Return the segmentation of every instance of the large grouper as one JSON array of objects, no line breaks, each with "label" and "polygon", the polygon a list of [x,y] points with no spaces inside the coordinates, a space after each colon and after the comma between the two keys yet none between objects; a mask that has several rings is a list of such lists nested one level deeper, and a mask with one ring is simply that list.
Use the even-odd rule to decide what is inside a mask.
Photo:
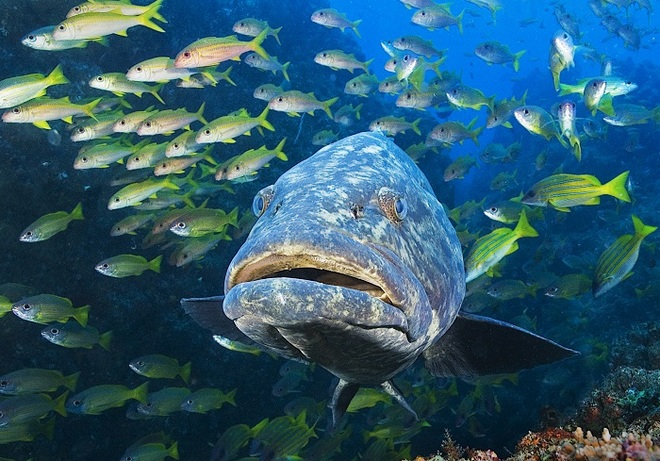
[{"label": "large grouper", "polygon": [[576,352],[513,325],[496,320],[459,312],[465,293],[465,272],[460,242],[444,210],[423,173],[404,151],[380,133],[360,133],[330,144],[286,172],[274,184],[263,189],[254,197],[253,210],[259,219],[230,264],[224,282],[225,296],[181,300],[185,309],[197,322],[219,335],[264,348],[287,358],[317,363],[340,379],[332,399],[333,423],[337,423],[360,386],[379,386],[412,411],[390,380],[422,356],[432,375],[468,378],[490,374],[509,373],[567,358]]}]

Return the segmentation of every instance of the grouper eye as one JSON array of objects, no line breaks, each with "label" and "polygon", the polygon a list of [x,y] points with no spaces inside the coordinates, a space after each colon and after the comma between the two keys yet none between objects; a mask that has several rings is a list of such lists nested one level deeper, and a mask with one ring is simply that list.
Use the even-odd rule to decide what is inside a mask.
[{"label": "grouper eye", "polygon": [[255,196],[253,200],[252,209],[253,213],[256,217],[260,217],[264,213],[272,199],[273,193],[273,186],[269,186],[259,191]]},{"label": "grouper eye", "polygon": [[384,187],[378,191],[378,203],[381,209],[389,220],[397,224],[403,221],[407,214],[408,208],[406,200],[400,195],[391,189]]}]

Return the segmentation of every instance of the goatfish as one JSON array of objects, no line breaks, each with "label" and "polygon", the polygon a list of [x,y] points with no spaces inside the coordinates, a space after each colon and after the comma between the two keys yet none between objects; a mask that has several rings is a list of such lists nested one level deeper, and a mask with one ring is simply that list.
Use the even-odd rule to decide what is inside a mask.
[{"label": "goatfish", "polygon": [[594,297],[598,297],[608,291],[622,281],[632,275],[632,270],[638,258],[641,244],[645,237],[657,230],[657,227],[644,224],[639,217],[632,215],[632,219],[634,227],[634,234],[628,234],[621,236],[609,247],[602,253],[597,263],[593,283],[593,293]]},{"label": "goatfish", "polygon": [[122,407],[129,400],[136,400],[146,404],[148,392],[148,381],[133,389],[130,389],[123,385],[113,385],[109,384],[94,386],[74,395],[67,400],[66,404],[66,408],[69,413],[91,415],[98,415],[107,409]]},{"label": "goatfish", "polygon": [[[91,0],[84,3],[72,7],[67,14],[67,18],[81,14],[93,12],[100,13],[105,13],[110,12],[117,13],[128,16],[136,16],[142,14],[155,6],[163,2],[157,1],[145,6],[137,5],[133,4],[126,0]],[[167,24],[167,20],[158,13],[155,13],[153,18]]]},{"label": "goatfish", "polygon": [[253,97],[257,99],[266,101],[268,102],[277,96],[283,93],[284,89],[280,86],[277,86],[273,84],[268,83],[259,86],[255,89],[253,93]]},{"label": "goatfish", "polygon": [[379,86],[379,82],[376,76],[365,73],[353,78],[346,83],[344,89],[344,93],[364,97],[368,97],[368,94],[376,90]]},{"label": "goatfish", "polygon": [[362,20],[350,21],[346,16],[346,15],[332,8],[327,8],[325,9],[320,9],[313,12],[310,18],[312,22],[330,28],[339,28],[343,33],[346,28],[352,29],[359,38],[360,36],[358,29],[357,29]]},{"label": "goatfish", "polygon": [[80,150],[73,164],[74,169],[81,170],[99,168],[108,168],[111,163],[118,162],[122,162],[124,158],[133,154],[144,146],[148,144],[149,140],[145,140],[135,145],[126,145],[120,141],[110,144],[103,143],[94,145]]},{"label": "goatfish", "polygon": [[272,110],[284,112],[291,116],[299,116],[300,113],[309,113],[311,116],[317,110],[323,110],[332,120],[333,116],[330,107],[340,98],[336,97],[325,101],[319,101],[315,96],[313,92],[305,93],[295,90],[290,90],[282,93],[269,101],[268,106]]},{"label": "goatfish", "polygon": [[550,176],[534,184],[522,198],[522,203],[534,206],[550,206],[559,211],[568,212],[570,207],[581,205],[599,205],[601,195],[610,195],[629,204],[631,200],[626,187],[629,171],[625,171],[604,185],[593,175],[558,174]]},{"label": "goatfish", "polygon": [[56,40],[70,40],[93,39],[108,35],[115,34],[126,37],[128,28],[140,25],[144,26],[159,32],[166,32],[161,27],[151,20],[157,17],[163,18],[157,13],[162,4],[163,0],[157,0],[144,11],[140,14],[131,16],[123,14],[114,10],[107,12],[89,12],[71,16],[55,26],[52,37]]},{"label": "goatfish", "polygon": [[60,51],[75,48],[85,48],[91,42],[96,42],[106,46],[108,45],[108,40],[104,37],[100,37],[87,40],[55,40],[53,37],[55,26],[48,26],[37,29],[25,35],[20,41],[23,45],[33,49],[45,51]]},{"label": "goatfish", "polygon": [[69,83],[69,81],[63,74],[61,65],[59,65],[47,76],[37,73],[24,75],[8,78],[0,81],[0,108],[4,109],[20,105],[32,99],[46,95],[46,89],[52,86]]},{"label": "goatfish", "polygon": [[128,93],[141,97],[143,93],[149,93],[161,103],[166,104],[158,93],[163,84],[158,84],[155,86],[150,86],[145,83],[128,80],[125,74],[118,72],[97,75],[88,82],[89,86],[93,88],[111,92],[117,96],[123,96]]},{"label": "goatfish", "polygon": [[174,379],[179,375],[186,384],[190,382],[191,366],[191,361],[183,365],[179,365],[178,360],[161,354],[151,354],[138,357],[130,362],[129,366],[131,370],[140,375],[150,378],[159,379],[163,378],[170,379]]},{"label": "goatfish", "polygon": [[283,161],[287,161],[288,157],[282,150],[287,138],[283,138],[274,149],[267,149],[265,145],[257,149],[251,149],[235,157],[225,164],[224,168],[218,170],[215,175],[215,180],[228,180],[237,181],[243,178],[256,175],[258,170],[269,163],[273,158],[277,158]]},{"label": "goatfish", "polygon": [[6,123],[31,123],[39,128],[49,130],[52,128],[47,121],[62,120],[68,123],[72,123],[73,116],[85,114],[90,117],[95,118],[93,110],[103,98],[96,99],[86,104],[78,105],[71,102],[68,96],[59,99],[55,99],[44,97],[33,99],[23,104],[8,110],[2,116],[2,120]]},{"label": "goatfish", "polygon": [[436,49],[431,41],[422,38],[418,36],[410,35],[402,36],[392,41],[392,45],[396,50],[405,51],[411,51],[416,54],[425,56],[427,58],[431,58],[434,56],[443,57],[443,51]]},{"label": "goatfish", "polygon": [[151,106],[146,109],[141,111],[135,111],[124,115],[113,124],[113,131],[116,133],[130,133],[136,131],[142,121],[154,114],[154,106]]},{"label": "goatfish", "polygon": [[472,246],[465,260],[466,279],[466,283],[475,279],[484,273],[491,275],[492,268],[506,256],[516,251],[519,248],[517,240],[524,237],[536,237],[540,234],[529,224],[524,209],[517,224],[513,230],[509,228],[499,228],[484,236],[479,238]]},{"label": "goatfish", "polygon": [[126,74],[126,78],[131,81],[146,82],[156,82],[160,83],[178,79],[188,80],[190,76],[200,73],[208,78],[215,83],[217,83],[212,72],[213,68],[203,69],[196,69],[178,68],[174,66],[174,59],[166,57],[157,57],[142,61],[130,68]]},{"label": "goatfish", "polygon": [[265,29],[251,41],[239,41],[236,36],[220,37],[208,37],[197,40],[186,47],[178,53],[174,61],[174,66],[178,68],[193,68],[213,66],[228,60],[240,60],[240,56],[245,53],[251,51],[255,52],[265,59],[270,59],[269,55],[261,46],[269,31]]},{"label": "goatfish", "polygon": [[270,27],[267,22],[253,18],[246,18],[236,22],[231,29],[238,34],[254,37],[258,36],[263,30],[267,31],[267,36],[271,36],[274,37],[279,46],[281,43],[278,35],[282,28],[283,27],[275,28]]},{"label": "goatfish", "polygon": [[22,231],[19,241],[32,243],[46,240],[60,232],[66,230],[70,222],[74,220],[84,220],[81,201],[70,213],[63,211],[56,212],[47,214],[39,218]]},{"label": "goatfish", "polygon": [[71,318],[75,319],[84,328],[87,324],[90,306],[86,305],[78,308],[74,308],[72,303],[69,299],[50,294],[40,294],[20,300],[12,306],[12,311],[21,319],[40,324],[48,324],[54,322],[66,323]]},{"label": "goatfish", "polygon": [[103,260],[95,266],[95,270],[100,273],[107,276],[118,278],[141,275],[145,270],[150,270],[160,274],[160,265],[162,258],[161,254],[149,262],[143,256],[128,254],[122,254]]},{"label": "goatfish", "polygon": [[100,335],[97,329],[88,325],[83,327],[76,322],[68,322],[60,326],[48,326],[41,331],[41,336],[52,343],[67,348],[83,348],[90,349],[97,344],[108,351],[113,335],[113,331],[111,330]]},{"label": "goatfish", "polygon": [[460,122],[450,121],[439,124],[434,127],[428,135],[431,140],[450,145],[456,143],[463,144],[464,139],[471,139],[478,146],[479,144],[478,137],[485,128],[483,126],[473,130],[472,129],[476,123],[478,117],[476,117],[466,126]]},{"label": "goatfish", "polygon": [[195,142],[199,144],[218,143],[218,142],[229,143],[235,143],[234,138],[243,135],[250,135],[251,130],[256,127],[259,128],[263,127],[270,131],[276,131],[272,125],[266,118],[270,109],[270,103],[262,112],[259,116],[252,118],[245,110],[241,110],[238,115],[229,115],[220,117],[206,124],[200,129],[195,138]]}]

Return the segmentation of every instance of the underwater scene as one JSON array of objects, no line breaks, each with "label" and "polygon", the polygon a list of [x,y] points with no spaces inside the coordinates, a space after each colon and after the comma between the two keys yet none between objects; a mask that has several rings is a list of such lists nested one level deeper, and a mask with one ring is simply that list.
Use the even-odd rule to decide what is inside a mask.
[{"label": "underwater scene", "polygon": [[0,5],[0,201],[3,211],[0,223],[0,461],[275,460],[660,460],[660,270],[657,266],[660,218],[660,64],[658,0],[460,0],[444,3],[428,0],[154,0],[1,0]]}]

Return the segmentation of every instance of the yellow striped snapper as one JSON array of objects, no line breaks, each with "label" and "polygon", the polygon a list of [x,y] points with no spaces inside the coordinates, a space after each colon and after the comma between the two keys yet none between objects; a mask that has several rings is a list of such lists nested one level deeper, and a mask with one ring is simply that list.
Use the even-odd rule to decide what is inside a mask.
[{"label": "yellow striped snapper", "polygon": [[127,170],[135,170],[147,168],[152,168],[158,164],[158,163],[166,158],[165,153],[167,142],[163,142],[161,143],[151,143],[146,145],[135,152],[127,159],[125,165]]},{"label": "yellow striped snapper", "polygon": [[204,101],[196,113],[189,112],[184,108],[174,110],[170,109],[156,112],[141,122],[136,132],[140,136],[151,136],[160,134],[165,135],[171,134],[180,129],[188,127],[195,121],[199,121],[204,124],[209,124],[203,116],[205,105]]},{"label": "yellow striped snapper", "polygon": [[290,90],[282,93],[268,102],[268,107],[276,111],[285,112],[291,116],[299,116],[299,113],[308,113],[312,116],[315,110],[323,110],[332,120],[333,116],[330,108],[339,98],[337,97],[324,101],[317,100],[313,92],[305,93],[295,90]]},{"label": "yellow striped snapper", "polygon": [[53,37],[53,32],[56,26],[47,26],[35,30],[27,34],[21,39],[21,43],[26,46],[33,49],[45,51],[60,51],[75,48],[84,48],[91,42],[96,42],[108,46],[107,39],[103,37],[87,40],[55,40]]},{"label": "yellow striped snapper", "polygon": [[191,75],[202,73],[215,83],[217,83],[210,71],[214,69],[198,69],[178,68],[174,66],[174,59],[167,57],[156,57],[141,62],[130,68],[126,74],[126,78],[131,81],[146,82],[166,82],[177,79],[188,79]]},{"label": "yellow striped snapper", "polygon": [[91,306],[87,305],[78,308],[74,308],[72,303],[69,299],[50,294],[41,294],[22,299],[12,306],[12,310],[15,315],[24,320],[40,324],[47,324],[55,322],[65,323],[71,318],[75,319],[83,327],[87,326],[88,314]]},{"label": "yellow striped snapper", "polygon": [[524,298],[528,295],[534,297],[536,297],[537,286],[533,285],[530,286],[519,280],[504,279],[506,280],[501,280],[494,284],[488,289],[487,294],[490,296],[500,300],[505,301],[517,298]]},{"label": "yellow striped snapper", "polygon": [[225,71],[221,72],[211,70],[193,74],[188,78],[177,81],[176,86],[180,88],[187,88],[202,89],[208,86],[212,86],[215,87],[219,81],[223,80],[236,87],[236,83],[229,76],[234,66],[229,66]]},{"label": "yellow striped snapper", "polygon": [[644,224],[639,217],[632,215],[635,234],[627,234],[620,237],[609,247],[603,252],[598,261],[596,266],[593,284],[593,293],[596,298],[608,291],[622,281],[632,275],[632,270],[638,258],[641,245],[643,239],[658,229],[657,227]]},{"label": "yellow striped snapper", "polygon": [[180,174],[185,173],[185,170],[202,160],[206,161],[212,165],[218,165],[210,154],[214,146],[210,146],[203,152],[198,155],[184,156],[173,158],[166,158],[157,163],[154,167],[154,176],[163,176],[171,174]]},{"label": "yellow striped snapper", "polygon": [[104,275],[117,278],[122,278],[130,276],[138,276],[147,270],[151,270],[159,274],[162,254],[150,261],[143,257],[138,255],[126,254],[121,254],[106,259],[98,263],[95,267],[96,271]]},{"label": "yellow striped snapper", "polygon": [[178,190],[179,186],[171,182],[169,178],[158,180],[149,178],[144,181],[127,185],[112,196],[109,201],[107,206],[109,210],[113,210],[123,208],[129,206],[134,206],[138,205],[161,190],[166,188]]},{"label": "yellow striped snapper", "polygon": [[376,76],[365,73],[353,78],[346,83],[344,89],[344,93],[357,96],[368,97],[369,93],[373,92],[378,88],[379,82]]},{"label": "yellow striped snapper", "polygon": [[569,207],[581,205],[599,205],[601,195],[610,195],[629,204],[631,200],[626,188],[626,182],[630,171],[625,171],[606,184],[602,184],[595,176],[589,175],[559,174],[550,176],[534,184],[522,199],[522,203],[535,206],[550,206],[559,211],[569,212]]},{"label": "yellow striped snapper", "polygon": [[70,222],[74,220],[84,220],[81,201],[70,213],[64,211],[60,211],[44,215],[39,218],[22,231],[19,240],[23,242],[37,242],[46,240],[60,232],[65,231]]},{"label": "yellow striped snapper", "polygon": [[411,22],[426,28],[432,31],[438,28],[442,28],[449,30],[449,26],[456,25],[461,36],[463,32],[463,28],[462,21],[465,10],[461,11],[460,15],[454,16],[452,15],[447,5],[450,4],[441,4],[443,5],[434,4],[434,5],[423,8],[414,13],[411,19]]},{"label": "yellow striped snapper", "polygon": [[109,136],[115,133],[114,128],[115,123],[124,116],[123,112],[114,112],[110,113],[97,115],[95,119],[90,119],[80,123],[74,127],[70,138],[72,142],[77,142],[93,140]]},{"label": "yellow striped snapper", "polygon": [[113,237],[124,235],[136,235],[135,231],[146,226],[154,220],[156,214],[148,213],[144,213],[140,214],[130,215],[113,225],[110,234]]},{"label": "yellow striped snapper", "polygon": [[65,377],[62,372],[55,370],[35,368],[25,368],[8,373],[0,377],[0,394],[9,395],[32,394],[54,392],[61,387],[65,387],[71,391],[75,390],[80,371]]},{"label": "yellow striped snapper", "polygon": [[73,414],[98,415],[109,409],[121,407],[129,400],[136,400],[143,403],[147,402],[148,388],[148,382],[146,382],[134,389],[130,389],[123,385],[111,385],[109,384],[94,386],[74,395],[67,400],[66,405],[67,411]]},{"label": "yellow striped snapper", "polygon": [[343,33],[347,27],[348,28],[352,29],[359,38],[360,36],[358,29],[357,29],[362,20],[350,21],[343,12],[341,13],[335,9],[331,8],[327,8],[325,9],[320,9],[313,12],[310,18],[312,22],[330,28],[339,28]]},{"label": "yellow striped snapper", "polygon": [[115,34],[122,36],[127,36],[127,29],[140,25],[144,26],[159,32],[165,32],[161,27],[151,20],[157,17],[163,18],[157,13],[162,4],[163,0],[157,0],[148,7],[148,9],[137,15],[131,16],[120,13],[116,9],[109,12],[88,12],[71,16],[66,19],[57,25],[53,33],[54,40],[69,40],[92,39],[108,35]]},{"label": "yellow striped snapper", "polygon": [[69,391],[54,399],[45,394],[30,394],[13,396],[0,401],[0,428],[17,427],[22,424],[37,420],[47,415],[50,411],[54,411],[63,416],[67,415],[64,403]]},{"label": "yellow striped snapper", "polygon": [[245,57],[243,61],[250,66],[265,71],[271,71],[275,76],[279,70],[286,81],[290,81],[287,70],[291,63],[290,61],[283,64],[278,62],[277,57],[273,56],[267,59],[254,52],[252,52]]},{"label": "yellow striped snapper", "polygon": [[252,18],[245,18],[238,21],[233,25],[232,30],[239,34],[254,37],[258,36],[263,30],[267,31],[267,36],[273,36],[279,45],[281,43],[278,35],[282,28],[283,27],[275,28],[271,28],[267,22]]},{"label": "yellow striped snapper", "polygon": [[47,88],[51,86],[69,83],[69,81],[63,74],[61,65],[59,65],[47,76],[37,73],[24,75],[8,78],[0,81],[0,108],[8,108],[16,106],[38,97],[45,96]]},{"label": "yellow striped snapper", "polygon": [[6,111],[2,116],[2,120],[6,123],[31,123],[39,128],[50,130],[51,128],[48,121],[61,120],[71,124],[73,116],[78,115],[86,115],[95,119],[94,113],[92,111],[102,98],[100,98],[83,105],[71,103],[68,96],[58,99],[54,99],[46,97],[38,98],[29,101],[12,109]]},{"label": "yellow striped snapper", "polygon": [[135,145],[127,145],[120,141],[110,144],[102,143],[81,149],[73,164],[74,169],[79,170],[101,168],[108,168],[111,163],[120,162],[125,158],[148,144],[148,140]]},{"label": "yellow striped snapper", "polygon": [[519,222],[513,230],[509,228],[499,228],[484,236],[478,239],[471,248],[465,260],[466,276],[466,282],[470,282],[486,272],[490,276],[492,268],[507,255],[515,252],[518,248],[517,240],[524,237],[538,237],[538,232],[528,223],[524,209],[521,214]]},{"label": "yellow striped snapper", "polygon": [[427,58],[431,58],[434,56],[443,57],[443,51],[436,49],[431,41],[422,38],[418,36],[409,35],[407,36],[402,36],[392,41],[392,45],[396,50],[405,51],[410,51],[416,54],[425,56]]},{"label": "yellow striped snapper", "polygon": [[412,122],[409,122],[403,117],[385,116],[372,121],[369,126],[370,131],[380,131],[390,136],[394,136],[400,133],[403,133],[409,129],[410,129],[418,135],[422,135],[418,126],[421,121],[421,117]]},{"label": "yellow striped snapper", "polygon": [[255,89],[253,93],[253,97],[257,99],[266,101],[268,102],[278,95],[283,94],[284,90],[281,86],[277,86],[271,83],[267,84],[261,85]]},{"label": "yellow striped snapper", "polygon": [[97,89],[111,92],[118,96],[122,96],[127,93],[134,94],[139,97],[145,92],[150,94],[163,104],[166,104],[158,93],[163,84],[159,84],[155,86],[150,86],[141,82],[134,82],[127,79],[125,74],[117,72],[100,74],[91,79],[88,83],[90,87]]},{"label": "yellow striped snapper", "polygon": [[195,153],[205,145],[195,141],[197,133],[193,131],[185,131],[168,143],[165,150],[165,155],[169,158],[190,155]]},{"label": "yellow striped snapper", "polygon": [[[145,6],[131,4],[129,0],[92,0],[87,2],[77,5],[70,9],[66,16],[67,18],[81,14],[94,12],[99,13],[106,13],[110,12],[117,13],[128,16],[136,16],[142,14],[163,2],[157,1]],[[158,13],[152,17],[161,22],[167,23],[167,20]]]},{"label": "yellow striped snapper", "polygon": [[179,459],[178,444],[176,441],[167,446],[167,444],[157,442],[147,441],[140,444],[135,444],[126,449],[120,460],[121,461],[146,460],[162,460],[168,457],[175,459]]},{"label": "yellow striped snapper", "polygon": [[327,50],[320,52],[315,56],[314,61],[318,64],[331,68],[333,70],[347,70],[352,73],[356,69],[360,69],[367,73],[369,65],[373,62],[374,58],[363,62],[359,61],[353,54],[348,54],[341,50],[335,49],[331,50]]},{"label": "yellow striped snapper", "polygon": [[251,149],[235,157],[222,168],[217,171],[215,177],[216,180],[223,180],[223,179],[235,181],[239,180],[243,178],[256,175],[258,170],[269,163],[274,157],[286,162],[288,158],[282,150],[287,138],[283,138],[274,149],[267,149],[265,145],[257,149]]},{"label": "yellow striped snapper", "polygon": [[576,117],[576,104],[571,101],[564,101],[559,104],[558,113],[559,130],[562,136],[566,138],[573,149],[573,152],[578,162],[581,161],[581,146],[575,123]]},{"label": "yellow striped snapper", "polygon": [[203,144],[223,142],[224,143],[235,143],[234,138],[243,135],[249,135],[252,129],[256,127],[262,127],[274,132],[276,130],[266,118],[270,109],[270,103],[262,112],[259,116],[252,118],[244,109],[237,115],[229,115],[220,117],[203,126],[197,134],[195,140],[196,143]]},{"label": "yellow striped snapper", "polygon": [[97,344],[106,350],[109,350],[113,335],[113,330],[100,334],[96,328],[89,326],[83,327],[76,322],[68,322],[60,326],[48,326],[41,331],[41,336],[52,343],[67,348],[83,348],[90,349]]},{"label": "yellow striped snapper", "polygon": [[154,105],[145,110],[132,112],[123,116],[117,120],[113,126],[113,131],[116,133],[125,133],[136,132],[141,122],[149,117],[154,114]]},{"label": "yellow striped snapper", "polygon": [[261,45],[268,33],[268,30],[264,30],[256,37],[250,41],[240,41],[235,36],[223,37],[207,37],[196,41],[186,47],[180,52],[177,55],[174,62],[175,67],[184,68],[192,68],[213,66],[228,60],[240,60],[240,56],[245,53],[251,51],[255,52],[267,60],[269,56]]},{"label": "yellow striped snapper", "polygon": [[169,230],[178,236],[194,238],[203,236],[209,234],[215,234],[224,232],[225,228],[230,225],[236,228],[238,219],[238,208],[234,208],[231,212],[228,213],[221,209],[198,208],[191,209],[186,213],[181,216],[172,223]]}]

